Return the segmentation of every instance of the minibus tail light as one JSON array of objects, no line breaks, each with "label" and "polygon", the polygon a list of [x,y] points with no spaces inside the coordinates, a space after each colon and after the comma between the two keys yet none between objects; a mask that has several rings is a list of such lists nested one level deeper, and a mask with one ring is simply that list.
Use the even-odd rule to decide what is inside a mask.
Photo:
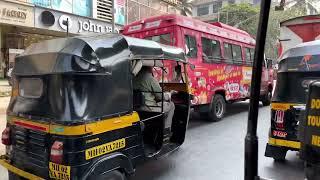
[{"label": "minibus tail light", "polygon": [[10,128],[8,127],[6,127],[2,133],[2,144],[7,145],[7,146],[11,145],[10,132]]},{"label": "minibus tail light", "polygon": [[63,160],[63,142],[59,141],[55,141],[52,146],[51,149],[50,158],[51,162],[57,163],[58,164],[62,164]]}]

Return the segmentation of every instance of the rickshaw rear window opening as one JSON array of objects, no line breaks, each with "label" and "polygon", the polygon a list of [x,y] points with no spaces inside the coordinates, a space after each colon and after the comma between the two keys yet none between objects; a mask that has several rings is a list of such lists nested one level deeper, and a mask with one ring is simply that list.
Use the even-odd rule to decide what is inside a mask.
[{"label": "rickshaw rear window opening", "polygon": [[275,89],[275,91],[273,97],[273,101],[275,102],[279,102],[298,103],[305,104],[306,102],[308,91],[307,93],[308,86],[307,88],[308,83],[309,83],[315,80],[320,79],[320,71],[318,72],[279,72],[277,76],[277,83]]},{"label": "rickshaw rear window opening", "polygon": [[145,37],[145,39],[154,41],[162,44],[169,45],[173,45],[173,40],[170,34],[169,33],[167,34],[156,35],[154,36]]},{"label": "rickshaw rear window opening", "polygon": [[316,71],[320,71],[320,55],[304,55],[306,56],[291,57],[285,58],[287,59],[282,59],[279,63],[279,71],[277,72],[301,72]]},{"label": "rickshaw rear window opening", "polygon": [[43,83],[42,79],[38,78],[21,78],[19,81],[19,94],[21,97],[30,98],[40,98],[43,93]]}]

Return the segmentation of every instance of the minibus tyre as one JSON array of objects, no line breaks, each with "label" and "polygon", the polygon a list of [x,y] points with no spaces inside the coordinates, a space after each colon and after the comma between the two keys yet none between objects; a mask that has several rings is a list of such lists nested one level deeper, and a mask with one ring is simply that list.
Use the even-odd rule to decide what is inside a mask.
[{"label": "minibus tyre", "polygon": [[262,102],[263,106],[269,106],[271,104],[272,92],[271,91],[267,91],[269,92],[265,95],[264,96]]},{"label": "minibus tyre", "polygon": [[127,179],[124,173],[118,170],[113,170],[113,171],[103,174],[102,174],[96,179],[99,180],[127,180]]},{"label": "minibus tyre", "polygon": [[[216,122],[220,121],[224,117],[226,110],[226,104],[225,100],[223,96],[219,94],[215,94],[213,98],[211,104],[209,108],[208,117],[208,121],[212,122]],[[217,109],[218,108],[220,109]]]}]

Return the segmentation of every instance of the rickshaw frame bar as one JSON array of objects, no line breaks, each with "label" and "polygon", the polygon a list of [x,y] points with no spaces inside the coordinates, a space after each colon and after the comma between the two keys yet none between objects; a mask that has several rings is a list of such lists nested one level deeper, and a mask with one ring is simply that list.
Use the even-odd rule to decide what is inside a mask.
[{"label": "rickshaw frame bar", "polygon": [[259,179],[258,174],[258,146],[257,127],[257,123],[259,107],[259,100],[260,90],[262,71],[262,64],[264,57],[264,50],[266,38],[267,29],[268,25],[269,13],[271,4],[271,0],[262,0],[260,8],[260,15],[258,29],[257,33],[255,53],[253,65],[251,87],[250,102],[248,120],[247,133],[245,139],[245,180],[252,180]]},{"label": "rickshaw frame bar", "polygon": [[14,173],[20,176],[28,179],[37,180],[45,180],[42,178],[37,176],[22,170],[18,168],[17,168],[9,163],[5,159],[2,155],[0,158],[0,164],[5,167],[9,171]]}]

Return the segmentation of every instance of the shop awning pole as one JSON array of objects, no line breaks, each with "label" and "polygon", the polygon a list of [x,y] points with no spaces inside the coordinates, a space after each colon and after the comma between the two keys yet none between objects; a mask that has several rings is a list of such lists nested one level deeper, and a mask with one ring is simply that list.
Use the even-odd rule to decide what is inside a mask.
[{"label": "shop awning pole", "polygon": [[258,174],[258,146],[257,127],[257,123],[259,107],[260,88],[262,71],[262,64],[264,60],[264,50],[266,38],[271,0],[262,0],[260,7],[260,15],[258,28],[256,40],[257,44],[256,45],[253,65],[251,87],[250,102],[248,119],[247,132],[245,139],[245,180],[255,180],[259,179]]}]

